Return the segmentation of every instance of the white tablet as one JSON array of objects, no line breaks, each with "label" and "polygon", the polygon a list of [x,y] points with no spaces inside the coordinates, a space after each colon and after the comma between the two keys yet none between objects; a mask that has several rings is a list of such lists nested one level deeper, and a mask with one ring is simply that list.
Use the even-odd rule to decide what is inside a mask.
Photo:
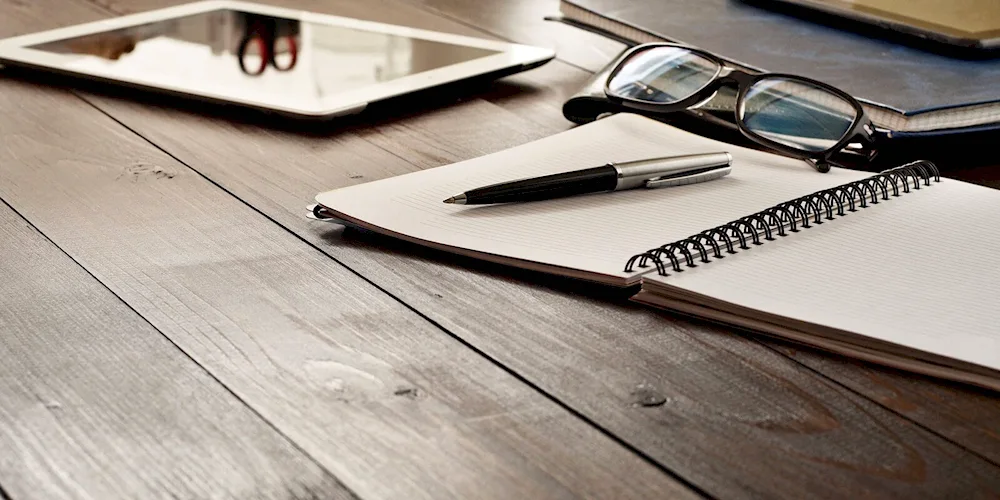
[{"label": "white tablet", "polygon": [[0,65],[21,66],[262,109],[300,117],[328,118],[361,112],[371,103],[431,87],[476,77],[496,78],[542,65],[554,57],[552,50],[244,2],[211,0],[0,40]]}]

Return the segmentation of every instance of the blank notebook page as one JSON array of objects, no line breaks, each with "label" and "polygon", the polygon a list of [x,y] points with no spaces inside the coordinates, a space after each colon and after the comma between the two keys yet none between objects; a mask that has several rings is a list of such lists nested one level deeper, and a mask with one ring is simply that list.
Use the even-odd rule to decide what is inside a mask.
[{"label": "blank notebook page", "polygon": [[1000,192],[955,180],[944,179],[937,183],[828,222],[676,275],[644,278],[756,310],[850,332],[1000,370],[1000,232],[996,229],[1000,214]]},{"label": "blank notebook page", "polygon": [[[704,138],[638,115],[622,113],[511,149],[454,164],[319,194],[316,202],[366,223],[415,238],[459,248],[615,276],[630,276],[638,273],[623,273],[625,263],[633,255],[803,195],[871,175],[837,168],[822,175],[802,161],[748,149]],[[447,197],[488,184],[642,158],[729,150],[734,158],[732,174],[721,179],[687,186],[602,193],[529,203],[475,206],[448,205],[441,202]]]}]

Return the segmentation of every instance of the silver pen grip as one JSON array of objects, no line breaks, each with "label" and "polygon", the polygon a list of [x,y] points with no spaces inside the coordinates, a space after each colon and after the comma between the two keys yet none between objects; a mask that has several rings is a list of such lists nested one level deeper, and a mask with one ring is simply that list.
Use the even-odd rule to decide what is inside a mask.
[{"label": "silver pen grip", "polygon": [[645,182],[645,188],[654,188],[679,186],[698,183],[717,179],[725,176],[732,172],[732,167],[726,166],[714,170],[675,177],[650,179]]},{"label": "silver pen grip", "polygon": [[686,172],[704,171],[716,167],[720,168],[730,166],[732,161],[732,156],[727,152],[718,152],[656,158],[612,164],[617,172],[616,190],[636,188],[646,185],[648,180],[675,176],[679,177],[684,176]]}]

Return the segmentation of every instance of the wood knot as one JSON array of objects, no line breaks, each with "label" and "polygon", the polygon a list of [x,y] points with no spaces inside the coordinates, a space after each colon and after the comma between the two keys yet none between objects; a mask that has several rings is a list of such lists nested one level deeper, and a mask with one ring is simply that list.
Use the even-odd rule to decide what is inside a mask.
[{"label": "wood knot", "polygon": [[137,182],[141,178],[168,179],[174,178],[177,174],[173,170],[156,165],[150,164],[140,163],[126,167],[117,179],[121,179],[125,178],[132,182]]},{"label": "wood knot", "polygon": [[660,406],[666,403],[667,398],[654,388],[646,384],[640,384],[630,394],[631,406],[652,407]]},{"label": "wood knot", "polygon": [[415,399],[419,394],[418,388],[408,387],[402,387],[395,390],[393,394],[397,396],[410,398],[411,399]]}]

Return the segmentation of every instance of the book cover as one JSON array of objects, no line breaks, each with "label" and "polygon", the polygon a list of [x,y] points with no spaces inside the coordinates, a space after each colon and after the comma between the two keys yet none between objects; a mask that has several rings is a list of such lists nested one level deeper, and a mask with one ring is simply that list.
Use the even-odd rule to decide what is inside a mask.
[{"label": "book cover", "polygon": [[930,52],[907,45],[839,29],[740,1],[730,0],[702,0],[695,2],[680,0],[561,0],[560,13],[570,20],[595,26],[624,38],[642,42],[661,40],[681,42],[699,47],[751,68],[797,74],[829,83],[861,99],[877,124],[898,133],[915,134],[1000,127],[1000,59],[963,59]]}]

